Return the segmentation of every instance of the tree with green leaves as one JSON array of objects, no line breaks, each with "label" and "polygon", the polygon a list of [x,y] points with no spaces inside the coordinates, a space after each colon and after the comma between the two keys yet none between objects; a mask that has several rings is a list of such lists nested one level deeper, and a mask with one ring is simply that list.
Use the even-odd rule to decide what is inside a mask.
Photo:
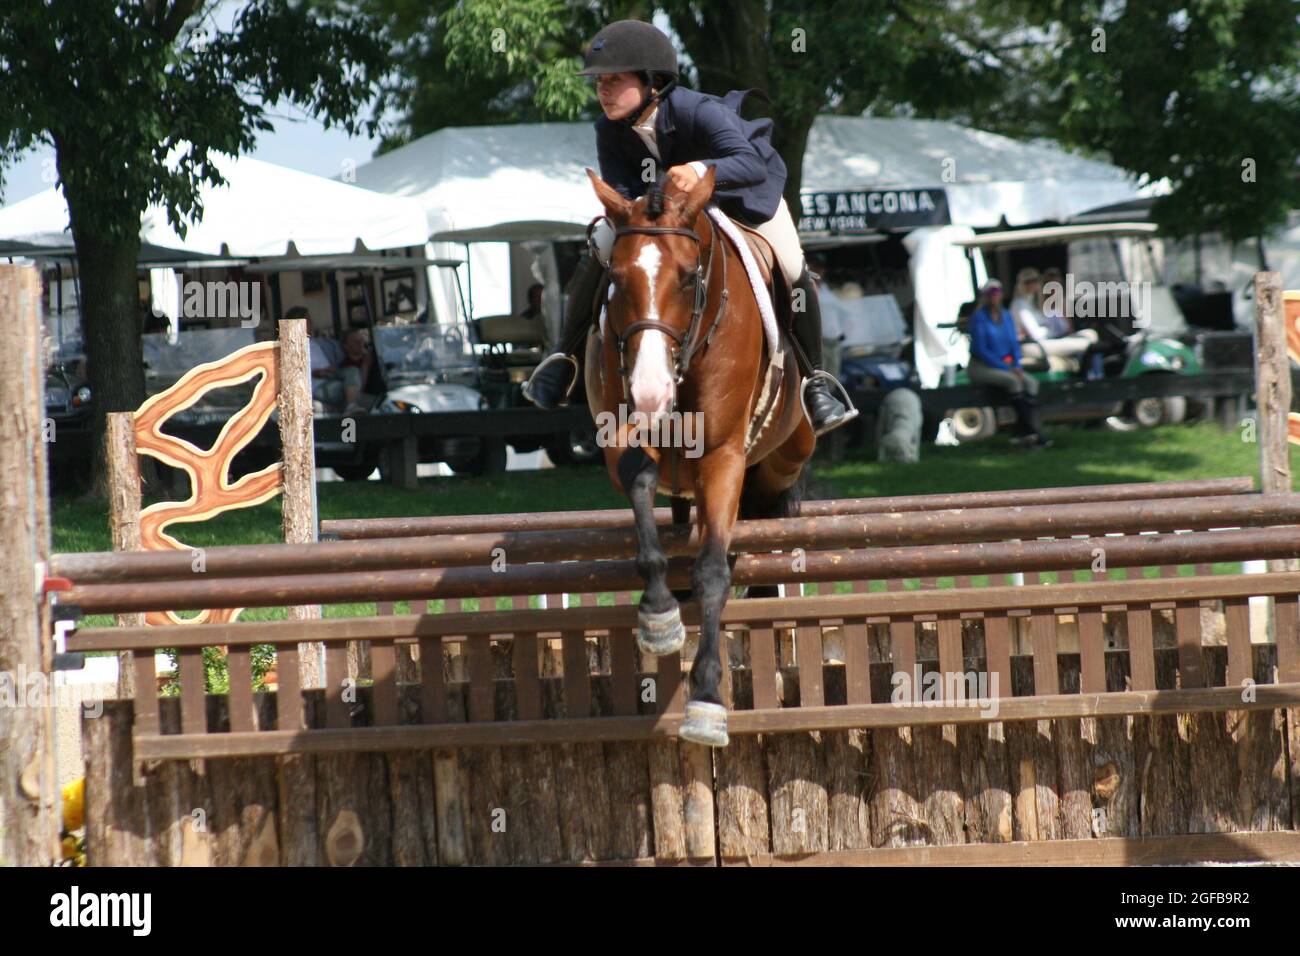
[{"label": "tree with green leaves", "polygon": [[213,152],[236,155],[251,149],[259,132],[272,129],[267,110],[285,100],[351,132],[374,122],[359,115],[375,92],[387,61],[378,26],[368,15],[336,3],[307,4],[290,0],[249,0],[235,14],[232,28],[218,30],[212,15],[220,3],[205,0],[0,0],[0,167],[36,144],[53,146],[78,257],[82,311],[97,436],[102,436],[106,412],[133,410],[145,397],[137,275],[141,216],[151,204],[160,204],[183,236],[186,217],[201,217],[200,187],[224,183],[211,160]]},{"label": "tree with green leaves", "polygon": [[1041,27],[1049,41],[1041,46],[1038,68],[1041,89],[1056,91],[1045,98],[1051,133],[1069,145],[1106,154],[1113,162],[1152,181],[1168,179],[1173,191],[1155,202],[1152,215],[1171,236],[1217,230],[1233,241],[1260,236],[1284,222],[1289,211],[1300,207],[1300,10],[1294,0],[1146,0],[1123,3],[1099,0],[1019,0],[1004,5]]}]

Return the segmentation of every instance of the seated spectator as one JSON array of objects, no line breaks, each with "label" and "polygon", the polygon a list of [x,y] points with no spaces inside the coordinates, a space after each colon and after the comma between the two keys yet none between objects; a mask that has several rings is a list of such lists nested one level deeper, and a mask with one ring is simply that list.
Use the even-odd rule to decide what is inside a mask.
[{"label": "seated spectator", "polygon": [[334,411],[349,409],[356,405],[364,379],[361,367],[355,364],[345,366],[346,354],[340,344],[314,329],[309,311],[305,307],[297,306],[290,309],[285,315],[285,319],[306,319],[309,338],[310,362],[313,400],[321,403],[324,409]]},{"label": "seated spectator", "polygon": [[[1064,275],[1060,269],[1053,267],[1044,271],[1039,306],[1045,320],[1049,340],[1055,340],[1048,348],[1060,348],[1062,342],[1071,342],[1072,351],[1077,350],[1079,343],[1086,341],[1089,346],[1095,346],[1099,341],[1099,334],[1091,329],[1075,330],[1073,319],[1068,313],[1072,311],[1071,304],[1066,301]],[[1088,379],[1098,379],[1104,376],[1103,355],[1095,350],[1088,354],[1086,346],[1082,351],[1087,355]]]},{"label": "seated spectator", "polygon": [[1048,447],[1053,443],[1042,434],[1035,400],[1039,384],[1021,368],[1021,351],[1014,321],[1001,305],[1002,285],[995,279],[989,281],[981,290],[976,309],[970,320],[970,357],[968,372],[971,383],[979,385],[990,385],[1008,392],[1016,411],[1020,435],[1027,444],[1037,447]]},{"label": "seated spectator", "polygon": [[519,313],[523,318],[539,320],[543,318],[543,300],[544,286],[538,282],[529,287],[527,295],[528,305]]},{"label": "seated spectator", "polygon": [[1082,355],[1100,339],[1095,330],[1088,329],[1059,336],[1053,335],[1053,329],[1069,328],[1058,323],[1050,322],[1039,306],[1044,300],[1040,275],[1036,269],[1029,267],[1023,269],[1017,274],[1016,289],[1010,308],[1018,328],[1020,341],[1031,345],[1025,352],[1045,358],[1052,356],[1068,358]]},{"label": "seated spectator", "polygon": [[358,404],[359,394],[369,376],[374,360],[365,335],[361,330],[353,329],[345,335],[343,343],[344,358],[339,362],[339,370],[345,377],[345,400],[350,408]]},{"label": "seated spectator", "polygon": [[1037,305],[1043,317],[1048,338],[1062,338],[1073,333],[1073,323],[1070,317],[1066,315],[1068,305],[1064,300],[1064,278],[1061,270],[1054,267],[1044,271],[1042,275],[1042,285],[1039,291]]}]

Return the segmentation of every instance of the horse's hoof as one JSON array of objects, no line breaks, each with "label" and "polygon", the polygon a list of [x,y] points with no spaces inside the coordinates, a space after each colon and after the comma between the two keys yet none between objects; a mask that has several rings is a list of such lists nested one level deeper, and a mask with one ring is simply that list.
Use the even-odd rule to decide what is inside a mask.
[{"label": "horse's hoof", "polygon": [[685,629],[681,619],[679,607],[674,607],[669,611],[657,613],[638,611],[637,644],[642,651],[655,656],[662,656],[680,651],[685,642]]},{"label": "horse's hoof", "polygon": [[681,740],[713,747],[726,747],[729,742],[727,730],[727,710],[722,705],[699,701],[691,701],[685,705],[685,718],[680,728],[678,735]]}]

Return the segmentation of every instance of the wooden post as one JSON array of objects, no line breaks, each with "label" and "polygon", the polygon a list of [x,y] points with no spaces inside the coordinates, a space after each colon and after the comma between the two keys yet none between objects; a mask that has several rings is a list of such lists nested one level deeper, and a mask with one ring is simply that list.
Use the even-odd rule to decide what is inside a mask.
[{"label": "wooden post", "polygon": [[[1292,396],[1290,371],[1280,275],[1276,272],[1257,272],[1254,281],[1256,320],[1256,402],[1259,421],[1257,435],[1260,451],[1260,492],[1265,493],[1289,493],[1293,490],[1289,456],[1288,425]],[[1300,562],[1293,560],[1276,560],[1269,563],[1270,571],[1300,570]]]},{"label": "wooden post", "polygon": [[[316,541],[318,531],[313,430],[313,410],[310,381],[310,359],[306,319],[279,321],[278,392],[279,425],[282,453],[282,507],[284,540],[289,543],[308,543]],[[321,653],[318,644],[303,644],[299,646],[301,687],[305,688],[322,686],[320,669]],[[316,620],[322,617],[320,605],[289,607],[287,611],[290,620]]]},{"label": "wooden post", "polygon": [[[109,499],[109,516],[113,550],[118,551],[141,551],[140,523],[141,501],[140,475],[135,440],[133,412],[116,412],[107,414],[106,425],[105,456]],[[134,654],[127,650],[118,654],[118,675],[117,690],[119,699],[133,699],[135,694]],[[118,626],[144,626],[145,614],[117,614]]]},{"label": "wooden post", "polygon": [[407,435],[400,439],[389,443],[385,450],[388,460],[391,485],[406,490],[419,490],[417,469],[419,461],[418,438],[413,435]]},{"label": "wooden post", "polygon": [[[57,782],[53,763],[52,648],[38,595],[38,571],[49,555],[47,485],[44,448],[43,363],[40,346],[40,277],[32,267],[0,266],[0,500],[5,518],[0,523],[0,667],[16,698],[0,708],[0,865],[47,866],[57,859],[59,815]],[[31,706],[29,690],[33,685],[46,691],[37,705]]]}]

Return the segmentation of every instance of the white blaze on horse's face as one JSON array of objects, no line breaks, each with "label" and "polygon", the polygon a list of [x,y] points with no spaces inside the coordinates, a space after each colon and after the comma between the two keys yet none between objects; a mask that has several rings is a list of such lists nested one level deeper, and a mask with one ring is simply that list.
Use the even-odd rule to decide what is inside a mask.
[{"label": "white blaze on horse's face", "polygon": [[[667,335],[659,331],[648,328],[637,337],[635,362],[631,374],[630,388],[634,410],[649,415],[649,425],[669,411],[673,396],[674,380]],[[654,242],[645,241],[634,264],[644,271],[647,280],[646,311],[645,320],[659,321],[656,285],[661,263],[661,251]]]}]

